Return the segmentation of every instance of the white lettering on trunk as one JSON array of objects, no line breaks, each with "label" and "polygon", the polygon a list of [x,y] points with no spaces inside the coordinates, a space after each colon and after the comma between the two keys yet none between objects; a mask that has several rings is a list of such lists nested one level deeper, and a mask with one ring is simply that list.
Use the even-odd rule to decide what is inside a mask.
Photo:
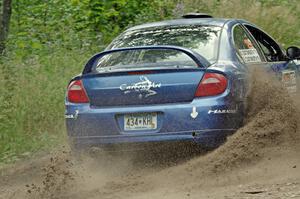
[{"label": "white lettering on trunk", "polygon": [[158,93],[155,91],[151,89],[155,88],[159,88],[161,87],[161,83],[159,83],[151,82],[148,78],[144,76],[140,76],[140,82],[134,83],[130,85],[124,84],[120,85],[120,90],[124,91],[124,94],[127,94],[132,92],[136,92],[140,93],[139,96],[139,98],[146,98],[153,95],[155,95]]},{"label": "white lettering on trunk", "polygon": [[233,114],[237,112],[237,110],[235,109],[231,110],[229,109],[219,110],[221,109],[218,109],[214,110],[210,110],[209,109],[208,114]]}]

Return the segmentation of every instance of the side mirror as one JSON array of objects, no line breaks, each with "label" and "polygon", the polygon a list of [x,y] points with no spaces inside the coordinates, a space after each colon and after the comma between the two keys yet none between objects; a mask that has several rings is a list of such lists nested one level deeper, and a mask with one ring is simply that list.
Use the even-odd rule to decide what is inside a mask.
[{"label": "side mirror", "polygon": [[288,57],[293,60],[294,59],[300,59],[300,49],[298,47],[292,46],[290,47],[288,47],[286,52]]}]

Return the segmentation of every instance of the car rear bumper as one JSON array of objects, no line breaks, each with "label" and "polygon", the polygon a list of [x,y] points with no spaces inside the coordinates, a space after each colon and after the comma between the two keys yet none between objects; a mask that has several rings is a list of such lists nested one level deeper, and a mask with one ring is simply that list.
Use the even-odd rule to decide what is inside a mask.
[{"label": "car rear bumper", "polygon": [[154,134],[132,135],[105,136],[76,136],[70,137],[71,142],[74,147],[78,149],[82,148],[97,147],[101,147],[105,148],[105,147],[117,144],[140,144],[138,145],[149,143],[167,143],[176,141],[191,142],[196,143],[205,147],[212,148],[216,147],[221,144],[225,141],[227,136],[233,134],[237,129],[212,129],[210,130],[193,131],[187,132],[181,132],[163,133],[152,135]]},{"label": "car rear bumper", "polygon": [[[231,97],[225,93],[220,96],[196,99],[189,103],[168,104],[158,105],[133,106],[119,107],[92,107],[88,104],[66,104],[66,123],[68,135],[73,141],[76,146],[91,146],[128,143],[163,142],[180,141],[189,141],[209,145],[224,139],[227,135],[232,133],[241,126],[243,119],[243,112],[244,108],[242,102],[238,103],[231,98]],[[142,131],[126,131],[124,128],[124,115],[135,113],[154,113],[158,113],[157,129]],[[193,111],[197,112],[196,117],[192,117]]]}]

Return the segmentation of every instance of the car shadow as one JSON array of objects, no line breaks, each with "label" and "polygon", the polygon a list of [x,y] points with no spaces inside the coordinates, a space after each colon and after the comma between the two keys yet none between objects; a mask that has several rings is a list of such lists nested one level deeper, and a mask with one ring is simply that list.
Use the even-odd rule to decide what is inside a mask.
[{"label": "car shadow", "polygon": [[177,142],[165,143],[158,143],[136,144],[124,144],[116,146],[111,146],[104,148],[93,147],[86,151],[86,155],[87,154],[94,159],[103,164],[109,165],[109,164],[113,165],[118,163],[121,160],[125,160],[130,161],[131,165],[136,169],[162,169],[167,167],[174,166],[181,164],[197,156],[205,155],[208,151],[208,150],[201,148],[198,144],[190,142]]}]

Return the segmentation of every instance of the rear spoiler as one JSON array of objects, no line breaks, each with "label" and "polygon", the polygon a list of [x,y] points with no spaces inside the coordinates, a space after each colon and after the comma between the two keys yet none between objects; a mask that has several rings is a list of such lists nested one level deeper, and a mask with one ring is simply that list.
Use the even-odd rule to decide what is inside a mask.
[{"label": "rear spoiler", "polygon": [[192,50],[186,48],[175,46],[169,46],[165,45],[157,46],[159,45],[155,46],[142,46],[134,47],[122,48],[118,48],[101,52],[102,53],[98,53],[91,57],[87,63],[86,64],[82,73],[82,74],[86,74],[92,72],[93,68],[95,65],[95,60],[96,62],[99,58],[111,53],[123,51],[138,50],[143,50],[160,49],[167,50],[167,49],[180,51],[184,53],[190,57],[199,67],[203,68],[207,68],[210,64],[204,57],[200,55],[196,52]]}]

